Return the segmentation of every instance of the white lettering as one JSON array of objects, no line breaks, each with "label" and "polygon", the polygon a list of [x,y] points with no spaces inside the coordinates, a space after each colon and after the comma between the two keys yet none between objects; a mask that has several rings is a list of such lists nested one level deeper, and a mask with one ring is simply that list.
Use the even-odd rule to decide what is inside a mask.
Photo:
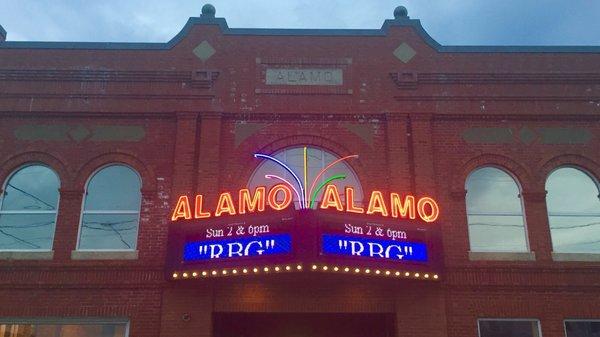
[{"label": "white lettering", "polygon": [[349,241],[351,245],[351,255],[361,256],[361,254],[364,250],[364,246],[361,242],[357,241]]},{"label": "white lettering", "polygon": [[220,237],[224,236],[224,231],[221,229],[216,230],[214,229],[207,229],[206,232],[206,238],[216,237]]},{"label": "white lettering", "polygon": [[[395,258],[402,259],[404,255],[402,251],[402,247],[395,245],[389,245],[385,251],[385,257],[388,258]],[[392,255],[392,252],[394,248],[397,252]]]},{"label": "white lettering", "polygon": [[270,231],[269,225],[257,225],[255,226],[249,226],[248,229],[248,233],[253,236],[255,236],[259,234],[263,234],[271,232]]},{"label": "white lettering", "polygon": [[363,228],[359,226],[355,226],[351,224],[345,224],[345,233],[357,234],[362,235],[364,234]]},{"label": "white lettering", "polygon": [[249,256],[250,251],[254,245],[257,246],[256,251],[258,254],[259,255],[263,255],[261,254],[265,251],[262,248],[263,246],[261,242],[259,241],[250,241],[244,250],[244,256]]},{"label": "white lettering", "polygon": [[223,253],[223,249],[222,245],[218,244],[211,244],[210,246],[209,244],[210,250],[210,257],[211,259],[216,258],[220,258],[221,254]]},{"label": "white lettering", "polygon": [[402,239],[407,239],[407,235],[405,231],[395,230],[387,229],[387,236],[391,238],[393,239],[391,240]]},{"label": "white lettering", "polygon": [[[376,255],[379,257],[383,258],[384,256],[384,249],[382,245],[377,243],[369,242],[368,241],[369,251],[369,256],[371,257],[375,257]],[[377,248],[377,250],[374,249]]]},{"label": "white lettering", "polygon": [[[243,256],[243,248],[244,248],[242,244],[238,242],[227,243],[228,247],[228,257],[231,257],[235,255],[238,256]],[[238,248],[234,250],[234,246]]]},{"label": "white lettering", "polygon": [[343,70],[335,68],[333,69],[326,69],[306,68],[302,69],[288,68],[267,68],[265,82],[268,85],[343,85]]}]

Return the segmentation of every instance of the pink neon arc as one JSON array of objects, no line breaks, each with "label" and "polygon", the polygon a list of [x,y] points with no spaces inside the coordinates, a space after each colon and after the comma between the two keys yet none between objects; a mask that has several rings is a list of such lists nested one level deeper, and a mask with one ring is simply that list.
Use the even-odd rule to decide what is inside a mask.
[{"label": "pink neon arc", "polygon": [[[300,195],[296,188],[287,180],[282,177],[276,175],[268,174],[264,177],[268,179],[274,178],[282,181],[292,188],[296,195],[297,195],[299,203],[301,202],[302,198],[301,200]],[[302,209],[305,208],[300,204],[300,205]]]},{"label": "pink neon arc", "polygon": [[[335,165],[340,162],[351,158],[356,158],[360,157],[357,155],[349,155],[336,160],[331,163],[326,167],[322,170],[319,173],[314,180],[308,193],[307,196],[311,196],[312,194],[313,189],[315,188],[316,184],[319,179],[327,170]],[[310,203],[311,201],[306,199],[306,203],[305,208],[309,208]]]}]

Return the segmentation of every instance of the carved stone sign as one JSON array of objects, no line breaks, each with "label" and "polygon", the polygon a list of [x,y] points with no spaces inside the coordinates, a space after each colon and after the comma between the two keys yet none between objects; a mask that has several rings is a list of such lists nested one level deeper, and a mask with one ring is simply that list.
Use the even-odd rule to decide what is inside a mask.
[{"label": "carved stone sign", "polygon": [[268,68],[266,71],[266,85],[328,85],[330,86],[343,85],[343,74],[342,69],[331,68],[327,69],[323,68]]}]

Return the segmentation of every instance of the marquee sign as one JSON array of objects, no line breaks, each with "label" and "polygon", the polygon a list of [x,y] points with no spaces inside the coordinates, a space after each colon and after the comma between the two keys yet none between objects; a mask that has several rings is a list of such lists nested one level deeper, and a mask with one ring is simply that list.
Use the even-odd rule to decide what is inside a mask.
[{"label": "marquee sign", "polygon": [[[214,211],[206,211],[203,202],[204,198],[202,194],[195,195],[193,207],[191,206],[188,196],[180,196],[171,218],[171,221],[197,219],[204,219],[226,215],[232,215],[259,212],[265,212],[267,204],[270,209],[276,211],[283,210],[289,207],[293,200],[291,188],[283,184],[276,184],[267,191],[265,186],[257,187],[252,193],[247,189],[239,190],[237,203],[230,192],[221,193]],[[387,217],[415,219],[417,217],[426,222],[434,222],[439,214],[439,208],[436,202],[430,197],[422,197],[417,200],[411,195],[407,195],[402,198],[399,193],[390,193],[388,198],[384,197],[383,193],[379,191],[373,191],[370,196],[367,209],[354,204],[354,187],[346,187],[344,191],[345,203],[341,198],[337,186],[332,184],[326,186],[322,199],[319,204],[319,209],[334,209],[341,212],[372,215],[373,214]],[[304,210],[309,207],[300,207]]]},{"label": "marquee sign", "polygon": [[273,271],[300,271],[309,266],[309,270],[370,273],[371,268],[375,274],[420,277],[437,279],[441,264],[441,243],[436,222],[439,215],[439,207],[434,199],[426,196],[421,197],[390,192],[372,191],[364,205],[355,202],[355,186],[346,186],[340,191],[332,181],[345,179],[339,174],[326,179],[322,176],[328,169],[341,162],[358,156],[347,156],[332,162],[317,175],[309,188],[307,180],[306,148],[304,148],[305,160],[303,181],[289,166],[274,157],[255,153],[255,158],[269,160],[280,166],[292,179],[288,180],[279,175],[267,174],[265,178],[279,181],[271,187],[259,186],[251,190],[245,187],[236,193],[222,192],[214,206],[205,204],[204,195],[180,196],[171,214],[172,224],[169,235],[168,278],[173,279]]},{"label": "marquee sign", "polygon": [[203,240],[199,241],[187,242],[184,247],[183,260],[187,262],[202,260],[220,259],[224,259],[242,257],[255,257],[280,254],[287,254],[291,253],[291,236],[288,234],[277,234],[264,236],[233,239],[228,239],[208,241]]},{"label": "marquee sign", "polygon": [[427,250],[426,245],[422,243],[406,242],[400,242],[388,240],[375,239],[355,238],[339,235],[324,234],[322,238],[323,242],[321,251],[325,254],[335,254],[348,256],[367,257],[380,259],[427,262]]}]

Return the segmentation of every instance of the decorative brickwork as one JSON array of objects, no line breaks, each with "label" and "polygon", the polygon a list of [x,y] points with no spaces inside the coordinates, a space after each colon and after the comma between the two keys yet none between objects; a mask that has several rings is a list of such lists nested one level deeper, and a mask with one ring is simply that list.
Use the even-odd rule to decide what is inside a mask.
[{"label": "decorative brickwork", "polygon": [[[270,30],[229,28],[224,19],[214,17],[214,11],[191,19],[178,36],[166,44],[36,43],[3,41],[0,33],[0,184],[17,168],[36,161],[50,166],[60,177],[60,200],[53,249],[41,260],[0,259],[0,317],[118,317],[130,320],[130,337],[212,336],[213,312],[385,313],[395,315],[396,336],[477,337],[477,318],[539,318],[544,336],[564,336],[563,319],[600,319],[600,264],[587,256],[585,261],[553,260],[545,198],[545,179],[555,168],[565,165],[579,166],[596,179],[600,178],[600,47],[442,47],[424,32],[419,22],[402,15],[375,30]],[[358,154],[348,165],[356,172],[365,190],[395,191],[432,196],[439,202],[441,213],[437,223],[442,233],[445,269],[438,283],[313,273],[167,281],[164,274],[171,212],[179,195],[205,194],[204,203],[214,205],[220,192],[242,189],[260,162],[251,155],[256,152],[272,153],[287,147],[304,145],[321,147],[339,156]],[[71,257],[76,247],[85,183],[97,169],[111,163],[123,163],[135,169],[142,178],[142,200],[136,260],[78,260]],[[494,259],[470,258],[465,201],[465,179],[476,167],[497,166],[513,175],[521,187],[530,252],[517,256],[503,255]],[[297,85],[287,78],[283,85],[266,85],[266,69],[303,69],[302,76],[314,69],[342,69],[343,84],[324,86],[321,78],[312,79],[309,85]],[[411,47],[398,58],[393,54],[401,42]],[[210,41],[211,50],[192,51],[204,41]],[[133,134],[122,138],[123,130]]]}]

